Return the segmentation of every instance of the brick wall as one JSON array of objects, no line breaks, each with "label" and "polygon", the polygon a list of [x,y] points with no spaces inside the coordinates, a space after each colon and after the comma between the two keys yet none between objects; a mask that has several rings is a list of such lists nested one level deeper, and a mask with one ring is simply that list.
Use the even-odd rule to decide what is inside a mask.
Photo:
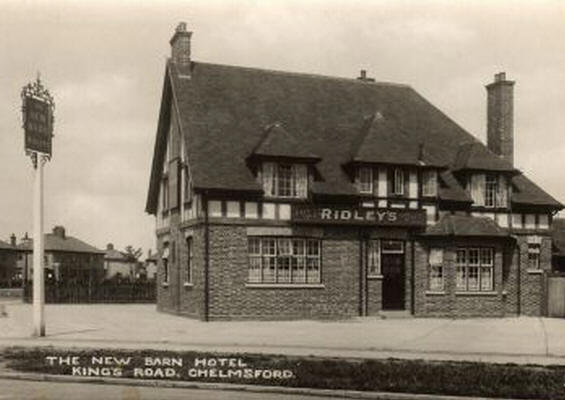
[{"label": "brick wall", "polygon": [[247,236],[245,227],[237,226],[210,226],[210,319],[316,319],[349,317],[359,315],[359,243],[357,239],[356,231],[343,228],[330,228],[325,231],[322,243],[322,288],[310,288],[298,287],[288,288],[254,287],[246,286],[248,273]]}]

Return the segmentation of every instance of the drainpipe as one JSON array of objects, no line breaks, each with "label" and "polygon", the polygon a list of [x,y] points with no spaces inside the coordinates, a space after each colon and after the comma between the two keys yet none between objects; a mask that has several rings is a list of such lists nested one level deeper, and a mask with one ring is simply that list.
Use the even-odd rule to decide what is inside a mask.
[{"label": "drainpipe", "polygon": [[359,316],[367,316],[367,284],[366,275],[364,269],[364,253],[363,244],[364,238],[362,232],[362,228],[360,227],[358,236],[359,246]]},{"label": "drainpipe", "polygon": [[204,191],[202,197],[203,202],[204,218],[204,225],[205,245],[204,282],[204,321],[207,322],[209,321],[209,225],[208,206],[207,191]]},{"label": "drainpipe", "polygon": [[519,241],[517,239],[518,249],[518,258],[517,285],[517,315],[520,316],[521,314],[521,246]]},{"label": "drainpipe", "polygon": [[415,241],[413,238],[411,241],[411,306],[411,312],[413,316],[415,313]]}]

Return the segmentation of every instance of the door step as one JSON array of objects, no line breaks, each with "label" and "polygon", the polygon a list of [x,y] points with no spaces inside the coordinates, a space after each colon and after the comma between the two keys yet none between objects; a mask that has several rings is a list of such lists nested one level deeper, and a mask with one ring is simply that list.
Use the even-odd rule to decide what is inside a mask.
[{"label": "door step", "polygon": [[404,319],[413,318],[413,315],[407,310],[381,310],[378,315],[383,319]]}]

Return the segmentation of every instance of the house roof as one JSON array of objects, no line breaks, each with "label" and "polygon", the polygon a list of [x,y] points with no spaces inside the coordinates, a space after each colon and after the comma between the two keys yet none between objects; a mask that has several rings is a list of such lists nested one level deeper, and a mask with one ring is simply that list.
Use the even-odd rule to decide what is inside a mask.
[{"label": "house roof", "polygon": [[468,169],[469,170],[482,170],[502,172],[509,172],[513,173],[518,172],[509,162],[499,157],[492,152],[483,144],[479,142],[472,142],[460,145],[457,152],[452,166],[452,170],[455,171]]},{"label": "house roof", "polygon": [[1,240],[0,241],[0,250],[14,250],[14,247],[12,246],[8,243]]},{"label": "house roof", "polygon": [[484,237],[509,237],[508,232],[499,227],[492,219],[483,217],[478,217],[454,215],[445,215],[437,224],[429,227],[423,235],[424,236],[435,236],[439,237],[448,236],[456,236],[471,237],[475,236]]},{"label": "house roof", "polygon": [[[52,233],[44,234],[44,247],[45,251],[55,251],[66,252],[81,253],[104,254],[104,251],[98,249],[78,239],[71,236],[66,236],[63,238],[58,235]],[[28,240],[18,245],[19,250],[30,251],[33,249],[33,239],[28,239]]]},{"label": "house roof", "polygon": [[552,237],[554,250],[553,254],[558,256],[565,257],[565,218],[554,218],[552,222]]},{"label": "house roof", "polygon": [[308,151],[302,143],[298,140],[294,134],[289,133],[282,123],[276,122],[277,123],[270,124],[264,128],[264,133],[257,146],[251,153],[256,156],[277,157],[285,157],[297,159],[308,159],[314,161],[319,159],[319,157],[313,153]]},{"label": "house roof", "polygon": [[[285,132],[278,131],[260,149],[269,155],[278,152],[287,154],[297,149],[295,144],[284,145],[278,140],[288,133],[300,144],[301,151],[317,155],[321,159],[316,166],[322,179],[312,184],[312,194],[358,195],[351,178],[343,167],[355,157],[361,161],[414,163],[418,155],[418,145],[424,144],[427,161],[435,165],[466,166],[488,165],[498,170],[506,170],[507,166],[474,137],[463,129],[409,86],[405,85],[266,70],[197,62],[192,63],[190,77],[180,76],[175,65],[168,61],[165,75],[158,129],[146,210],[154,214],[157,208],[160,177],[166,149],[166,139],[171,106],[178,111],[180,129],[183,135],[194,189],[198,191],[210,189],[234,190],[262,194],[262,188],[245,161],[252,153],[265,134],[262,128],[279,120]],[[518,179],[517,184],[520,201],[560,208],[561,204],[525,179]],[[440,190],[440,198],[468,200],[454,179],[448,176],[444,181],[445,187]],[[375,116],[378,111],[383,118],[368,125],[366,116]],[[472,144],[456,163],[455,155],[460,154],[462,144]]]},{"label": "house roof", "polygon": [[113,249],[107,249],[103,252],[105,253],[104,258],[106,260],[121,261],[125,262],[134,261],[136,260],[131,256],[126,253],[120,251],[112,248]]}]

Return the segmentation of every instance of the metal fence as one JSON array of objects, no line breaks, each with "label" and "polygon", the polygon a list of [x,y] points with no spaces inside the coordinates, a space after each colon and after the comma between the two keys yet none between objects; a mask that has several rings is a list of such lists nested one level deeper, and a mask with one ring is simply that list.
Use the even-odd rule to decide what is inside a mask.
[{"label": "metal fence", "polygon": [[[106,282],[95,284],[45,284],[45,299],[46,303],[152,303],[156,301],[156,286],[154,281],[149,281],[145,282],[123,283]],[[24,286],[24,301],[28,302],[32,302],[32,283],[30,282]]]}]

